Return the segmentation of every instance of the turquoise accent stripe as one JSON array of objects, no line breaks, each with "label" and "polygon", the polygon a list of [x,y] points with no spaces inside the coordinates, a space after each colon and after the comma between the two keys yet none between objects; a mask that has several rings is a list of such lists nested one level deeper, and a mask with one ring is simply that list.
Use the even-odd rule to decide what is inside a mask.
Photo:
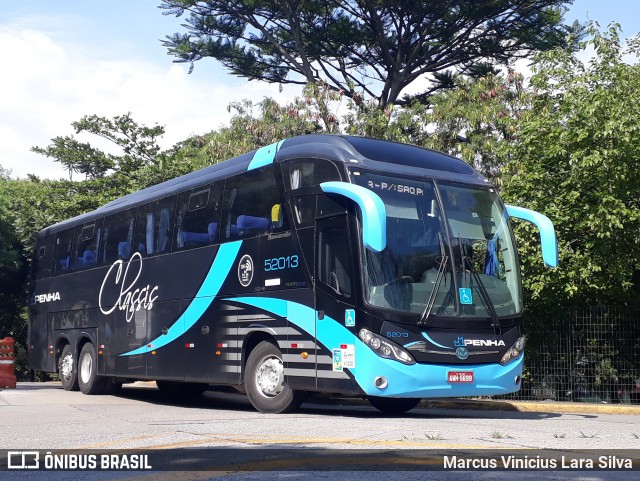
[{"label": "turquoise accent stripe", "polygon": [[129,356],[143,354],[160,348],[176,340],[195,324],[209,307],[226,279],[234,263],[242,244],[241,240],[221,245],[209,271],[194,299],[183,313],[168,330],[167,334],[161,335],[140,348],[121,354],[119,356]]},{"label": "turquoise accent stripe", "polygon": [[552,222],[547,216],[532,210],[520,207],[510,205],[506,205],[507,214],[511,217],[519,218],[532,223],[538,227],[540,234],[542,254],[544,263],[548,267],[558,267],[558,245],[554,227]]},{"label": "turquoise accent stripe", "polygon": [[325,192],[344,196],[354,201],[359,205],[363,221],[363,243],[365,247],[375,251],[380,252],[386,248],[386,209],[383,201],[376,193],[364,187],[354,184],[336,181],[329,181],[320,184],[321,189]]},{"label": "turquoise accent stripe", "polygon": [[275,160],[275,156],[285,139],[275,143],[259,148],[254,155],[247,169],[247,171],[253,170],[270,164]]},{"label": "turquoise accent stripe", "polygon": [[[321,320],[316,321],[317,313],[314,309],[298,303],[275,298],[257,297],[234,297],[225,300],[252,306],[284,318],[317,339],[328,350],[339,349],[342,344],[355,345],[355,368],[348,368],[362,390],[368,395],[404,397],[449,397],[505,394],[517,391],[519,387],[514,381],[517,376],[522,376],[523,354],[518,360],[503,366],[497,364],[478,364],[448,365],[416,364],[409,366],[399,362],[379,357],[354,334],[341,324],[327,315]],[[474,371],[474,383],[454,384],[447,382],[448,371]],[[386,376],[389,385],[383,389],[376,388],[373,381],[379,376]]]},{"label": "turquoise accent stripe", "polygon": [[438,347],[445,349],[454,349],[451,347],[445,346],[438,343],[429,336],[426,332],[422,332],[423,337],[425,337],[429,342]]}]

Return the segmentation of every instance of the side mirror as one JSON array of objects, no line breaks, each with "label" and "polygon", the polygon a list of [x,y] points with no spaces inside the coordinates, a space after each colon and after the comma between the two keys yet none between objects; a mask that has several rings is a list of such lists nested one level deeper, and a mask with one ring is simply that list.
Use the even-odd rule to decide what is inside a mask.
[{"label": "side mirror", "polygon": [[383,201],[376,193],[364,187],[354,184],[338,181],[328,181],[320,184],[321,190],[326,193],[341,195],[355,201],[358,205],[361,212],[363,223],[363,241],[364,247],[374,251],[381,252],[386,246],[386,209]]},{"label": "side mirror", "polygon": [[543,261],[547,267],[558,267],[558,246],[554,226],[550,219],[544,215],[532,210],[516,206],[506,205],[507,214],[511,217],[518,218],[535,224],[538,228],[540,233],[541,245]]}]

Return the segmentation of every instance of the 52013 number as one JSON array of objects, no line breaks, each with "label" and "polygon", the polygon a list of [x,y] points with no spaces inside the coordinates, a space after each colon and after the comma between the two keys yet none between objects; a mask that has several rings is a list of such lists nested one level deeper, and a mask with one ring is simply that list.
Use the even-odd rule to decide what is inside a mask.
[{"label": "52013 number", "polygon": [[282,257],[267,259],[265,259],[264,263],[264,267],[265,271],[274,271],[298,267],[299,262],[298,259],[298,255],[294,255],[290,256]]}]

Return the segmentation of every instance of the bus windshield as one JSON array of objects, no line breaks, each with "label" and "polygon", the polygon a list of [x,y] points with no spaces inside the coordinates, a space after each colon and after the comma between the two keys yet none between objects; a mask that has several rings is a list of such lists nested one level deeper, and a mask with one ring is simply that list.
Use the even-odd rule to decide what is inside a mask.
[{"label": "bus windshield", "polygon": [[433,317],[502,318],[516,315],[522,312],[521,283],[515,247],[504,207],[493,189],[379,175],[360,170],[354,177],[355,182],[376,192],[384,202],[387,215],[387,245],[381,253],[364,248],[364,296],[367,303],[375,307],[405,311],[417,314],[416,322],[422,323]]}]

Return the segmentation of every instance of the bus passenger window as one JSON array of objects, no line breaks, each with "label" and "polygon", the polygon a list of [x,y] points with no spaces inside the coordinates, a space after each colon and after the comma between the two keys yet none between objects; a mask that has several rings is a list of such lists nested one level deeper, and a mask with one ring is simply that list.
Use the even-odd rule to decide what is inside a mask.
[{"label": "bus passenger window", "polygon": [[226,189],[226,196],[227,214],[224,238],[229,239],[251,237],[288,229],[288,223],[284,210],[283,193],[276,179],[274,167],[270,165],[264,168],[248,172],[229,180]]},{"label": "bus passenger window", "polygon": [[350,298],[352,291],[352,269],[348,235],[346,228],[346,216],[339,216],[318,220],[317,225],[318,247],[317,270],[318,280],[331,288],[335,293]]},{"label": "bus passenger window", "polygon": [[98,263],[98,248],[100,241],[102,229],[102,219],[98,222],[92,222],[83,226],[76,227],[74,248],[73,263],[72,268],[77,271],[96,267]]},{"label": "bus passenger window", "polygon": [[106,218],[104,222],[104,240],[102,246],[101,264],[111,264],[118,260],[128,260],[134,252],[139,251],[139,246],[134,246],[135,209],[131,209],[126,211],[115,214]]},{"label": "bus passenger window", "polygon": [[54,246],[53,265],[52,267],[53,275],[58,275],[68,273],[71,265],[71,260],[73,237],[73,229],[69,229],[57,234]]},{"label": "bus passenger window", "polygon": [[288,186],[290,190],[294,190],[303,188],[316,186],[323,182],[330,181],[337,181],[341,180],[340,175],[335,165],[326,160],[318,159],[303,159],[291,161],[289,164]]},{"label": "bus passenger window", "polygon": [[217,243],[219,238],[220,211],[222,188],[220,182],[209,186],[200,187],[178,195],[175,223],[175,244],[174,251],[184,250],[211,245]]},{"label": "bus passenger window", "polygon": [[174,195],[166,198],[151,202],[138,208],[136,226],[135,245],[139,246],[139,252],[144,256],[150,256],[171,252],[171,234],[173,227],[173,217],[176,199]]}]

